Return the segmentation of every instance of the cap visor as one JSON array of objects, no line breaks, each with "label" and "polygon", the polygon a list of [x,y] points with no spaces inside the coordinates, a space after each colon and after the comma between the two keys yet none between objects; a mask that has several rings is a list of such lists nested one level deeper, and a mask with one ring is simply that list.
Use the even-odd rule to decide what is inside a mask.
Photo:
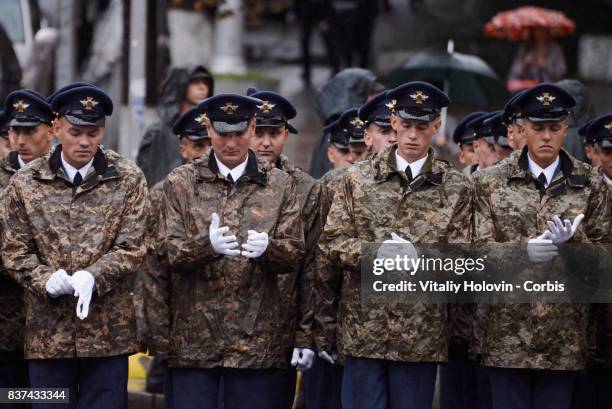
[{"label": "cap visor", "polygon": [[387,128],[391,127],[391,123],[390,120],[374,120],[374,121],[370,123],[373,123],[383,128]]},{"label": "cap visor", "polygon": [[11,128],[12,127],[35,127],[41,123],[43,122],[31,119],[23,119],[13,118],[10,123]]},{"label": "cap visor", "polygon": [[354,137],[350,137],[348,143],[351,144],[365,144],[365,141],[363,137],[358,138]]},{"label": "cap visor", "polygon": [[336,142],[333,142],[330,144],[337,148],[341,150],[348,150],[348,146],[349,145]]},{"label": "cap visor", "polygon": [[294,134],[298,134],[298,130],[292,125],[289,123],[286,124],[286,125],[289,132]]},{"label": "cap visor", "polygon": [[187,139],[193,141],[197,141],[209,138],[208,134],[200,134],[196,135],[194,134],[190,134],[188,135],[184,135]]},{"label": "cap visor", "polygon": [[601,147],[607,149],[612,148],[612,139],[604,139],[600,141],[599,144]]},{"label": "cap visor", "polygon": [[430,122],[438,117],[438,114],[429,114],[419,115],[421,116],[411,114],[401,110],[400,110],[396,112],[400,118],[408,120],[417,120],[425,122]]},{"label": "cap visor", "polygon": [[105,122],[105,117],[97,119],[85,119],[78,117],[74,115],[64,115],[64,117],[67,121],[73,125],[80,126],[93,126],[97,127],[104,126]]},{"label": "cap visor", "polygon": [[500,137],[496,138],[496,144],[504,148],[511,148],[511,146],[509,144],[507,137]]},{"label": "cap visor", "polygon": [[534,123],[553,122],[557,122],[564,121],[567,117],[569,115],[561,115],[563,116],[553,117],[539,117],[527,116],[528,120]]},{"label": "cap visor", "polygon": [[213,121],[212,124],[214,130],[218,133],[244,132],[248,128],[249,121],[243,121],[235,123],[230,123],[218,121]]}]

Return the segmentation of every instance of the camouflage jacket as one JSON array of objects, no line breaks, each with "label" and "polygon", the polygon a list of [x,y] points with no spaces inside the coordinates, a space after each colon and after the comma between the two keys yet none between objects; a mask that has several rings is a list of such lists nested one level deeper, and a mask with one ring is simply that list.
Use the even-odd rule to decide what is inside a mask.
[{"label": "camouflage jacket", "polygon": [[[321,321],[331,329],[316,341],[333,341],[332,330],[337,327],[336,344],[341,355],[408,362],[417,361],[446,361],[448,346],[446,305],[432,304],[362,304],[360,300],[361,243],[385,241],[394,232],[413,243],[466,242],[469,238],[469,226],[452,227],[455,220],[464,220],[459,214],[469,212],[469,180],[445,161],[436,159],[435,154],[431,149],[420,174],[410,183],[403,172],[395,168],[395,145],[380,151],[371,161],[364,161],[348,168],[342,178],[333,200],[319,244],[321,254],[329,260],[328,268],[320,268],[317,262],[316,289],[324,307],[339,300],[336,326],[334,316],[322,314]],[[330,350],[331,345],[319,345],[321,349]]]},{"label": "camouflage jacket", "polygon": [[[560,171],[541,197],[534,178],[529,170],[527,148],[514,153],[503,162],[474,174],[474,243],[524,243],[548,230],[547,222],[557,215],[562,219],[573,219],[581,212],[586,216],[571,241],[577,243],[585,242],[600,243],[609,240],[610,223],[609,210],[609,195],[599,175],[588,165],[572,158],[564,150],[560,152]],[[582,304],[555,304],[533,303],[529,304],[502,304],[480,305],[477,339],[479,345],[477,349],[483,354],[483,364],[487,366],[560,370],[582,370],[587,362],[590,319],[590,306]],[[531,268],[524,254],[516,255],[499,255],[495,261],[500,268],[509,268],[518,274]],[[558,268],[565,268],[562,258],[558,257],[551,261],[558,264]]]},{"label": "camouflage jacket", "polygon": [[[148,194],[143,174],[135,165],[111,151],[99,149],[94,158],[93,165],[80,186],[75,189],[69,181],[61,165],[61,144],[51,154],[33,161],[11,179],[2,208],[2,245],[3,259],[6,270],[25,290],[26,323],[25,354],[27,359],[39,359],[81,357],[100,357],[131,353],[137,349],[136,329],[133,301],[128,288],[128,280],[141,264],[145,251],[145,219],[148,203]],[[45,284],[51,275],[61,267],[70,274],[79,270],[86,270],[95,277],[95,291],[91,301],[88,317],[82,321],[75,317],[76,298],[70,294],[51,299],[46,292]]]},{"label": "camouflage jacket", "polygon": [[[5,351],[21,351],[23,347],[24,323],[23,289],[10,277],[4,271],[0,271],[0,350]],[[0,160],[0,201],[3,199],[5,190],[9,183],[10,179],[19,167],[16,157],[16,152],[11,152],[9,156]]]},{"label": "camouflage jacket", "polygon": [[[294,180],[286,173],[273,167],[250,151],[245,173],[234,185],[220,174],[212,149],[209,154],[177,169],[169,175],[164,185],[166,245],[171,278],[170,310],[172,318],[171,341],[172,350],[170,365],[180,367],[211,367],[258,368],[281,367],[286,366],[287,339],[283,333],[288,326],[277,279],[277,274],[295,274],[299,269],[304,252],[303,231]],[[241,256],[229,257],[215,254],[207,234],[214,211],[219,215],[222,226],[228,226],[231,235],[236,235],[238,243],[245,243],[248,229],[268,233],[269,244],[264,254],[259,259],[249,259]]]},{"label": "camouflage jacket", "polygon": [[296,167],[290,163],[287,157],[281,155],[277,162],[276,167],[288,173],[294,179],[304,232],[305,253],[303,262],[300,269],[295,275],[289,274],[278,275],[280,295],[287,298],[280,304],[286,309],[287,321],[291,326],[287,328],[285,334],[288,338],[287,345],[314,349],[313,332],[313,309],[314,305],[313,278],[314,249],[322,228],[320,212],[321,184],[301,169]]},{"label": "camouflage jacket", "polygon": [[165,179],[155,185],[149,190],[152,204],[148,224],[148,234],[151,240],[150,247],[140,276],[143,305],[143,323],[145,339],[149,353],[156,355],[168,355],[170,350],[170,329],[171,325],[170,310],[170,277],[165,246],[164,202],[164,192],[163,187]]}]

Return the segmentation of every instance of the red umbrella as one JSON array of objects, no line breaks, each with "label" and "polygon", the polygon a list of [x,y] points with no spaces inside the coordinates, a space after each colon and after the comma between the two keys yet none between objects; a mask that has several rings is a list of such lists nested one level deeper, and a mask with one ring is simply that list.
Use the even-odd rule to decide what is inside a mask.
[{"label": "red umbrella", "polygon": [[562,12],[554,10],[532,6],[526,6],[498,13],[485,25],[485,35],[489,37],[502,38],[514,41],[526,40],[532,31],[537,28],[546,29],[551,37],[556,37],[565,36],[573,33],[575,29],[575,23]]}]

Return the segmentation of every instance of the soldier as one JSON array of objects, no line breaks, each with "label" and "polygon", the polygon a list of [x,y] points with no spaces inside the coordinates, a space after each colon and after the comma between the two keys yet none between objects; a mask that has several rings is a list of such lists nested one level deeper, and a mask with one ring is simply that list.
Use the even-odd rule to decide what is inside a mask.
[{"label": "soldier", "polygon": [[462,164],[466,166],[463,171],[466,176],[470,176],[473,173],[478,170],[478,157],[475,152],[473,143],[475,136],[475,132],[473,128],[467,125],[473,120],[486,114],[486,112],[478,111],[477,112],[473,112],[464,117],[458,124],[453,132],[453,141],[460,147],[459,160]]},{"label": "soldier", "polygon": [[[61,143],[50,154],[35,160],[13,176],[7,190],[2,211],[2,252],[5,269],[23,288],[26,308],[25,339],[25,356],[28,361],[30,386],[38,388],[69,387],[69,408],[127,408],[128,354],[134,353],[138,347],[132,297],[128,289],[128,280],[139,266],[145,253],[143,238],[148,197],[144,175],[135,165],[113,152],[100,147],[106,117],[112,113],[112,101],[104,92],[93,86],[71,88],[55,96],[50,106],[59,118],[54,122],[53,131]],[[37,408],[53,408],[57,405],[40,403]]]},{"label": "soldier", "polygon": [[[141,327],[149,353],[155,357],[150,369],[147,373],[146,391],[155,392],[164,391],[166,402],[171,403],[173,399],[171,378],[167,366],[167,361],[170,351],[170,295],[171,291],[167,257],[164,244],[165,234],[163,219],[163,189],[164,179],[150,189],[150,194],[152,209],[147,225],[148,235],[152,241],[149,246],[149,252],[145,263],[137,281],[136,300],[137,314],[142,307],[140,312],[143,317]],[[171,129],[179,140],[179,150],[184,162],[188,163],[203,155],[210,147],[211,143],[201,111],[197,107],[193,107],[181,115]]]},{"label": "soldier", "polygon": [[[308,370],[312,365],[315,356],[312,334],[313,315],[312,284],[312,277],[306,275],[312,273],[311,264],[314,258],[313,248],[317,241],[322,227],[319,214],[321,189],[319,183],[307,173],[291,164],[288,158],[282,153],[289,134],[298,132],[288,121],[296,116],[296,111],[290,102],[277,93],[250,89],[248,95],[263,101],[257,108],[255,136],[251,140],[250,147],[259,155],[290,175],[296,184],[297,194],[304,231],[305,251],[305,258],[297,275],[278,275],[281,294],[285,299],[282,304],[286,311],[288,325],[285,334],[288,338],[286,344],[295,346],[292,351],[288,351],[291,355],[291,364],[301,370]],[[288,392],[287,401],[283,407],[292,408],[297,373],[290,369],[285,377],[281,378],[280,393],[284,391]]]},{"label": "soldier", "polygon": [[343,113],[338,120],[338,124],[348,136],[348,145],[352,164],[362,159],[366,151],[367,146],[364,140],[364,129],[365,123],[358,117],[358,108],[350,108]]},{"label": "soldier", "polygon": [[483,125],[489,128],[495,142],[494,147],[500,161],[511,155],[513,151],[508,139],[508,128],[503,123],[503,111],[499,110],[494,112],[484,120]]},{"label": "soldier", "polygon": [[9,121],[3,110],[0,110],[0,158],[5,158],[10,151],[9,131],[10,129]]},{"label": "soldier", "polygon": [[459,212],[466,212],[469,178],[452,169],[449,163],[438,159],[430,146],[433,136],[440,129],[440,110],[449,103],[448,97],[432,85],[413,81],[388,92],[387,99],[396,101],[391,123],[397,135],[397,144],[381,151],[372,160],[361,162],[347,169],[335,194],[319,244],[321,253],[329,259],[329,268],[317,271],[317,290],[322,301],[321,308],[333,311],[332,306],[338,305],[338,312],[324,314],[326,326],[318,336],[321,349],[330,353],[336,345],[341,356],[345,357],[344,377],[351,390],[350,396],[342,402],[350,407],[379,408],[394,407],[431,408],[438,362],[446,362],[448,345],[446,306],[437,304],[369,304],[365,315],[360,299],[361,248],[363,243],[384,241],[398,243],[435,243],[441,240],[468,240],[468,232],[465,238],[450,236],[450,226]]},{"label": "soldier", "polygon": [[588,161],[593,167],[600,166],[599,152],[597,148],[597,141],[592,132],[587,132],[588,127],[591,123],[591,120],[582,126],[578,129],[578,133],[582,138],[585,151],[585,155]]},{"label": "soldier", "polygon": [[[520,274],[524,268],[532,269],[535,263],[554,263],[555,268],[564,269],[564,261],[555,257],[564,250],[563,243],[604,242],[609,239],[610,223],[607,192],[602,179],[591,167],[569,156],[561,147],[567,131],[566,119],[568,111],[576,102],[569,94],[553,84],[540,84],[525,92],[512,103],[512,109],[522,113],[523,124],[521,128],[527,143],[523,150],[515,152],[506,160],[495,166],[477,173],[474,177],[474,241],[481,245],[488,242],[509,243],[526,243],[528,261],[523,261],[518,257],[506,255],[495,263],[515,274]],[[488,368],[494,408],[569,408],[577,372],[586,368],[589,305],[532,303],[528,304],[493,304],[481,307],[486,311],[482,325],[482,364]]]},{"label": "soldier", "polygon": [[277,284],[277,274],[296,274],[303,256],[303,233],[295,184],[290,175],[272,166],[248,148],[256,129],[255,114],[262,100],[233,94],[222,94],[208,99],[199,104],[213,146],[209,153],[173,171],[164,183],[165,239],[172,284],[171,305],[171,356],[168,364],[172,368],[173,390],[182,392],[174,396],[174,408],[213,408],[217,406],[219,386],[223,381],[225,407],[242,407],[247,401],[251,408],[275,408],[285,396],[276,394],[276,381],[279,369],[286,370],[287,337],[283,334],[289,325],[280,304],[283,299]]},{"label": "soldier", "polygon": [[396,134],[392,127],[390,122],[392,102],[387,101],[386,92],[381,92],[372,98],[359,108],[359,119],[365,123],[364,136],[364,141],[367,147],[365,158],[371,158],[379,151],[395,143],[396,143]]},{"label": "soldier", "polygon": [[[0,159],[0,198],[4,199],[4,192],[11,178],[22,165],[34,159],[47,153],[53,137],[49,127],[54,115],[44,98],[32,91],[26,90],[19,90],[11,93],[6,100],[6,107],[1,131],[3,135],[12,132],[19,149]],[[24,326],[25,322],[22,287],[4,271],[0,271],[0,387],[27,387],[27,365],[24,360],[23,349]]]},{"label": "soldier", "polygon": [[491,116],[491,113],[487,113],[473,119],[473,120],[468,123],[468,127],[474,129],[474,138],[473,142],[474,150],[478,158],[478,170],[486,168],[494,164],[499,161],[499,157],[495,149],[495,140],[491,132],[490,127],[484,125],[484,121]]},{"label": "soldier", "polygon": [[[339,125],[337,120],[331,123],[324,128],[325,133],[329,134],[329,145],[327,151],[328,160],[333,164],[333,169],[326,173],[334,173],[334,171],[344,168],[350,165],[352,161],[348,145],[348,136],[344,130]],[[321,180],[325,179],[327,175],[322,175]]]},{"label": "soldier", "polygon": [[612,114],[604,114],[589,122],[588,128],[588,132],[592,134],[597,144],[597,156],[599,160],[599,164],[605,183],[612,188]]},{"label": "soldier", "polygon": [[514,150],[522,150],[526,144],[524,133],[521,132],[522,121],[520,112],[516,112],[512,105],[513,101],[517,99],[524,91],[521,91],[513,96],[505,105],[503,111],[503,122],[507,128],[508,142]]},{"label": "soldier", "polygon": [[5,101],[5,113],[10,119],[10,131],[13,151],[8,154],[7,159],[11,169],[5,166],[5,172],[14,173],[26,164],[35,159],[48,153],[54,137],[51,127],[51,123],[53,119],[53,113],[44,97],[34,91],[25,89],[15,91],[8,95]]}]

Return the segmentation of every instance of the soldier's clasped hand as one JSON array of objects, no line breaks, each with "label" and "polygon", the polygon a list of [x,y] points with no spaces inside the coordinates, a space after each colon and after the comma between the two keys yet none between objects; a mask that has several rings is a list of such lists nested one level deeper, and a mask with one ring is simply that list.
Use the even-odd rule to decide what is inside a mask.
[{"label": "soldier's clasped hand", "polygon": [[212,216],[209,228],[209,238],[214,251],[218,254],[222,254],[228,256],[237,256],[241,254],[240,250],[238,249],[239,245],[235,235],[225,236],[225,234],[229,232],[229,226],[224,226],[220,227],[220,219],[217,213],[213,213]]},{"label": "soldier's clasped hand", "polygon": [[70,280],[74,289],[74,296],[78,298],[76,310],[77,317],[83,321],[88,315],[89,307],[95,283],[95,279],[93,275],[87,271],[81,270],[74,273],[70,278]]},{"label": "soldier's clasped hand", "polygon": [[259,233],[253,230],[248,230],[248,238],[246,243],[242,244],[242,256],[249,258],[257,258],[261,256],[265,251],[269,243],[268,233],[264,232]]},{"label": "soldier's clasped hand", "polygon": [[566,242],[570,240],[574,235],[578,227],[584,218],[584,214],[579,214],[571,223],[569,219],[566,219],[562,222],[558,216],[554,216],[552,221],[548,221],[547,223],[549,227],[550,237],[553,243],[557,244],[561,244]]},{"label": "soldier's clasped hand", "polygon": [[73,288],[70,281],[70,277],[64,269],[60,269],[53,273],[45,285],[45,289],[50,296],[54,298],[63,295],[67,295],[73,293]]}]

